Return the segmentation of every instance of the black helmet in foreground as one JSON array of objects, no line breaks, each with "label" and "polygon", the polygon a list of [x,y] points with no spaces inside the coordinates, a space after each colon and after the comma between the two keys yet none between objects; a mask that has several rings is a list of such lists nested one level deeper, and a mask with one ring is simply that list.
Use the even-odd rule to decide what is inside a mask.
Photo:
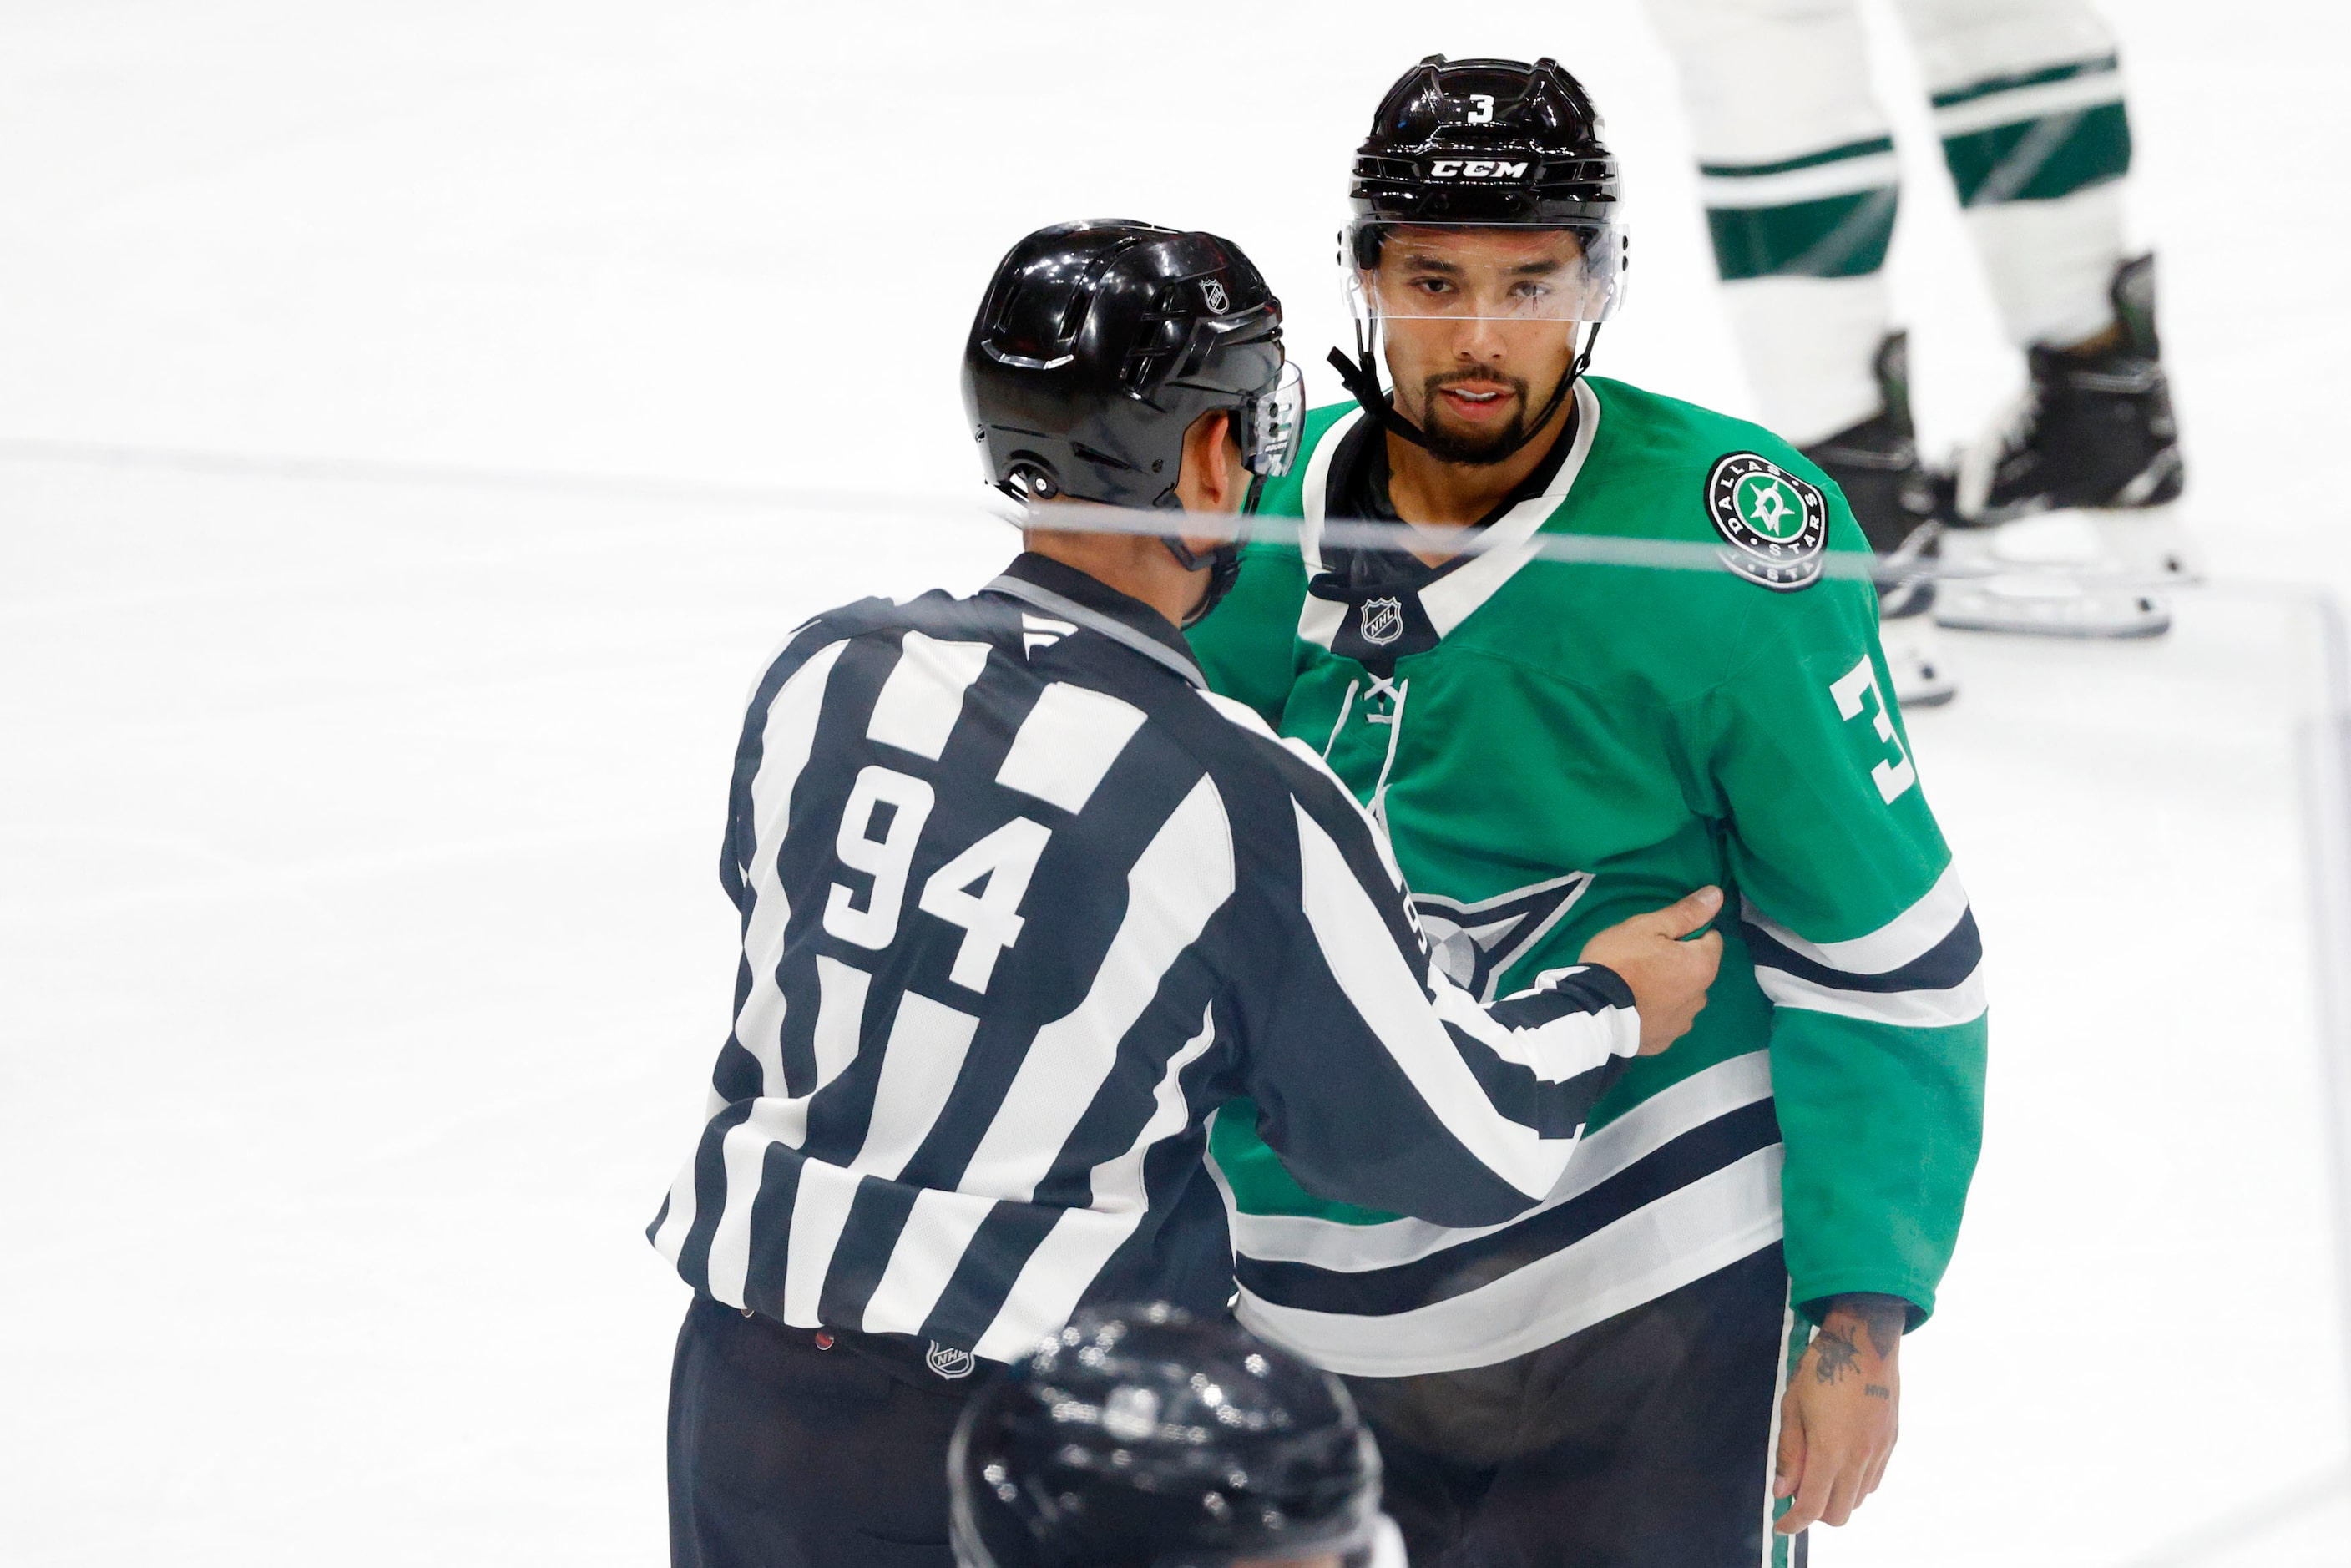
[{"label": "black helmet in foreground", "polygon": [[1200,1568],[1333,1555],[1352,1568],[1369,1562],[1380,1531],[1377,1449],[1338,1381],[1229,1325],[1197,1323],[1176,1308],[1155,1304],[1115,1314],[1090,1310],[1010,1369],[966,1409],[951,1448],[952,1534],[962,1568]]},{"label": "black helmet in foreground", "polygon": [[1511,318],[1590,325],[1591,332],[1547,408],[1525,428],[1520,445],[1543,427],[1588,363],[1599,327],[1620,301],[1627,251],[1619,166],[1604,142],[1603,120],[1582,85],[1554,60],[1447,59],[1435,54],[1407,71],[1386,93],[1354,161],[1349,194],[1353,215],[1340,245],[1357,329],[1358,361],[1335,350],[1331,358],[1353,394],[1391,430],[1425,445],[1424,434],[1396,413],[1379,387],[1374,352],[1383,325],[1413,314],[1455,312],[1458,300],[1425,306],[1416,298],[1384,295],[1370,284],[1389,243],[1402,230],[1488,229],[1565,232],[1573,235],[1576,272],[1507,309]]}]

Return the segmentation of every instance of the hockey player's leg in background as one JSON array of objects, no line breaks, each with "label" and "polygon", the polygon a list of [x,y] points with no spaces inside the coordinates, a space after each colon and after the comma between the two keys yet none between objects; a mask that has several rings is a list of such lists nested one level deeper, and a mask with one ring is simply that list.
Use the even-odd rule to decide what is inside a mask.
[{"label": "hockey player's leg in background", "polygon": [[[1985,565],[2000,557],[1990,530],[2036,512],[2079,509],[2095,522],[2100,555],[2085,563],[2092,575],[2184,582],[2194,574],[2173,517],[2183,470],[2155,324],[2153,259],[2127,255],[2123,199],[2133,152],[2116,37],[2081,0],[1897,0],[1896,7],[1918,57],[1947,164],[2009,338],[2027,358],[2024,394],[1958,461],[1951,500],[1954,558]],[[2168,614],[2137,609],[2128,590],[2048,599],[2046,625],[2035,622],[2032,601],[1994,590],[1947,591],[1942,609],[1945,624],[2065,633],[2148,634],[2164,630]]]},{"label": "hockey player's leg in background", "polygon": [[[1651,10],[1679,68],[1716,256],[1740,350],[1765,423],[1801,448],[1842,487],[1873,547],[1889,567],[1934,559],[1934,487],[1919,459],[1909,409],[1905,338],[1894,329],[1885,265],[1898,204],[1898,178],[1888,119],[1870,89],[1865,36],[1855,0],[1651,0]],[[1896,577],[1881,588],[1881,635],[1900,702],[1912,707],[1947,701],[1957,690],[1934,633],[1932,581]]]},{"label": "hockey player's leg in background", "polygon": [[1404,1531],[1415,1568],[1800,1568],[1806,1538],[1778,1535],[1770,1526],[1785,1506],[1772,1497],[1777,1413],[1794,1356],[1790,1353],[1787,1277],[1778,1244],[1537,1352],[1494,1367],[1425,1377],[1347,1380],[1382,1445],[1386,1510]]}]

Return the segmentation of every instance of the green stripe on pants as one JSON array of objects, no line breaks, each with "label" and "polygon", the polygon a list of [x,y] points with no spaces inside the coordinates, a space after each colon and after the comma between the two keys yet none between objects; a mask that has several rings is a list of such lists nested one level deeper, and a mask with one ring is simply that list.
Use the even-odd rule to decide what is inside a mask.
[{"label": "green stripe on pants", "polygon": [[1771,277],[1850,277],[1871,274],[1883,267],[1893,232],[1898,199],[1897,188],[1889,186],[1779,206],[1708,209],[1708,219],[1721,278],[1729,281]]},{"label": "green stripe on pants", "polygon": [[[1802,1314],[1793,1311],[1792,1302],[1786,1315],[1788,1335],[1777,1397],[1783,1404],[1786,1390],[1798,1370],[1810,1343],[1813,1324]],[[1805,1568],[1808,1531],[1792,1537],[1771,1532],[1768,1537],[1767,1568]],[[1767,1472],[1776,1482],[1780,1419],[1777,1404],[1771,1429],[1773,1452],[1767,1456]],[[1770,1511],[1773,1521],[1784,1515],[1792,1505],[1793,1498],[1773,1500]]]},{"label": "green stripe on pants", "polygon": [[1943,139],[1944,153],[1964,206],[1976,206],[2002,202],[2054,200],[2126,174],[2131,162],[2132,141],[2124,104],[2119,100]]}]

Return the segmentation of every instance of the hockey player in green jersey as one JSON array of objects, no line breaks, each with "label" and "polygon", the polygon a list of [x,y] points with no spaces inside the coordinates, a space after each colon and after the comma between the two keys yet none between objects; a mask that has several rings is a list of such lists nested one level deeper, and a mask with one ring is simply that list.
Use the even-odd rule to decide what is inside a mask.
[{"label": "hockey player in green jersey", "polygon": [[[1896,1434],[1900,1335],[1931,1312],[1979,1148],[1986,1030],[1975,924],[1918,779],[1879,649],[1870,583],[1825,568],[1867,550],[1841,494],[1790,446],[1761,428],[1582,371],[1622,281],[1617,175],[1587,96],[1555,63],[1430,60],[1393,89],[1358,159],[1343,257],[1356,298],[1361,363],[1338,356],[1357,402],[1311,414],[1300,464],[1259,498],[1259,513],[1299,518],[1300,542],[1253,545],[1229,602],[1191,636],[1212,682],[1320,754],[1386,825],[1439,962],[1478,996],[1506,996],[1570,961],[1592,931],[1701,882],[1739,890],[1708,1011],[1670,1057],[1635,1067],[1600,1104],[1580,1163],[1543,1207],[1505,1227],[1460,1231],[1319,1201],[1263,1144],[1245,1102],[1221,1113],[1210,1145],[1230,1211],[1244,1322],[1350,1378],[1387,1457],[1387,1496],[1420,1563],[1721,1566],[1787,1560],[1805,1525],[1843,1522],[1882,1476]],[[1619,535],[1712,557],[1698,572],[1539,561],[1541,535]],[[1363,551],[1323,538],[1338,517],[1477,527],[1480,550]]]}]

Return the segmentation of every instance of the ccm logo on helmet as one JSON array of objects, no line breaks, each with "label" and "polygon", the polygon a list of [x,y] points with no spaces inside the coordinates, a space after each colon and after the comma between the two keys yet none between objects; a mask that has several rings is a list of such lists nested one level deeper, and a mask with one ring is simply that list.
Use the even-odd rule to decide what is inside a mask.
[{"label": "ccm logo on helmet", "polygon": [[1442,179],[1457,178],[1481,179],[1525,178],[1530,162],[1488,160],[1437,159],[1431,162],[1427,169],[1427,177]]}]

